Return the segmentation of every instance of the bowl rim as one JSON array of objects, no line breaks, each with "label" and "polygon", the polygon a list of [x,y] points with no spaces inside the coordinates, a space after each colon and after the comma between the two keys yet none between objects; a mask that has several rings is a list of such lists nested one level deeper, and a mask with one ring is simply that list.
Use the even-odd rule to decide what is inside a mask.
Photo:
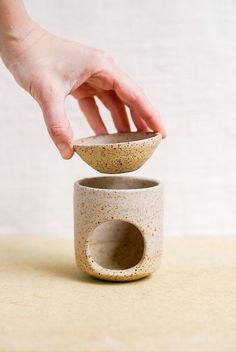
[{"label": "bowl rim", "polygon": [[[146,142],[144,141],[149,141],[153,139],[162,139],[162,136],[160,132],[153,132],[137,131],[133,131],[131,132],[119,132],[102,134],[98,135],[94,135],[86,137],[82,137],[78,139],[74,140],[73,145],[74,148],[78,147],[89,148],[99,147],[114,146],[118,146],[126,144],[140,144]],[[102,143],[87,145],[80,143],[79,142],[83,140],[94,139],[98,137],[105,136],[111,136],[118,135],[120,134],[143,134],[147,135],[149,134],[151,135],[146,138],[142,138],[142,139],[128,141],[111,143]]]}]

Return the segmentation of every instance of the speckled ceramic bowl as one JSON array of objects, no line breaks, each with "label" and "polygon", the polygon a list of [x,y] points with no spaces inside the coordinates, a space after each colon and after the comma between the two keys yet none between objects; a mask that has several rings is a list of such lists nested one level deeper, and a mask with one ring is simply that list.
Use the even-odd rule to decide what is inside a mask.
[{"label": "speckled ceramic bowl", "polygon": [[75,253],[78,266],[85,272],[97,278],[113,281],[129,281],[138,279],[146,276],[152,273],[159,266],[161,253],[162,241],[163,188],[160,182],[153,180],[129,177],[111,176],[107,177],[88,178],[76,182],[74,186],[74,215]]},{"label": "speckled ceramic bowl", "polygon": [[82,138],[74,142],[74,150],[85,162],[98,171],[102,173],[112,174],[123,173],[133,171],[141,167],[152,154],[162,139],[161,133],[149,132],[131,132],[129,133],[122,133],[108,134],[97,136]]}]

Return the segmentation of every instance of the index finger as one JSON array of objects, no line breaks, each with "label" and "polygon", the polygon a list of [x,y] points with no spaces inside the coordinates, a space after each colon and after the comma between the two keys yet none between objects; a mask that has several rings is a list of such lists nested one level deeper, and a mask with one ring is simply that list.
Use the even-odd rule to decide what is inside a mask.
[{"label": "index finger", "polygon": [[147,98],[139,87],[125,74],[119,70],[115,73],[114,82],[113,88],[119,97],[126,105],[134,110],[147,124],[153,131],[161,132],[163,138],[165,138],[167,134],[164,127],[159,114]]}]

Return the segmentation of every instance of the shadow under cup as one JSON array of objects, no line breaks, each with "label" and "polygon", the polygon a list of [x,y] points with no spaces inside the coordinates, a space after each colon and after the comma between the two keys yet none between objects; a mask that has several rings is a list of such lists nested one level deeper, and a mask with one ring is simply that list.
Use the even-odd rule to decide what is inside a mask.
[{"label": "shadow under cup", "polygon": [[141,178],[118,176],[110,176],[108,177],[102,177],[88,178],[77,181],[74,186],[74,219],[75,241],[75,253],[78,266],[85,272],[95,277],[107,280],[118,281],[128,281],[138,279],[152,273],[158,266],[160,261],[162,237],[163,199],[163,189],[162,185],[159,181]]}]

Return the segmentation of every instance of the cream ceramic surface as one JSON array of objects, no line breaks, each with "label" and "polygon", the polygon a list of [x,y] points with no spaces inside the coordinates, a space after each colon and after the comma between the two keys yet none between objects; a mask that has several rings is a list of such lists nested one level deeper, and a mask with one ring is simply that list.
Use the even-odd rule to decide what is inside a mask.
[{"label": "cream ceramic surface", "polygon": [[124,173],[136,170],[141,167],[152,154],[162,139],[161,133],[149,132],[131,132],[129,133],[118,133],[82,138],[74,142],[74,149],[79,156],[88,164],[96,170],[102,173],[112,174],[117,173]]},{"label": "cream ceramic surface", "polygon": [[161,253],[162,239],[163,197],[163,189],[162,184],[154,180],[130,177],[111,176],[107,177],[88,178],[76,182],[74,186],[74,207],[75,251],[77,264],[84,272],[101,279],[116,281],[129,281],[139,279],[152,273],[159,266]]}]

